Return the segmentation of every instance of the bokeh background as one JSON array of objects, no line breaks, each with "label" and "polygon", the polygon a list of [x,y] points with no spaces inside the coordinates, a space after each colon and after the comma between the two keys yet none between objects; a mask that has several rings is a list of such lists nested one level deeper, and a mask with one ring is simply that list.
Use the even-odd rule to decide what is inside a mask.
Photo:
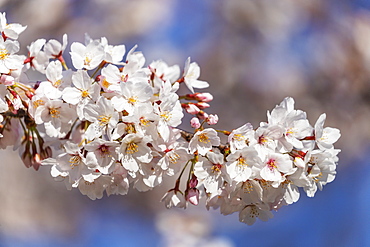
[{"label": "bokeh background", "polygon": [[179,64],[182,68],[188,55],[201,66],[201,79],[210,82],[209,91],[216,97],[208,111],[221,117],[217,128],[230,130],[250,121],[255,126],[266,119],[266,113],[288,95],[295,98],[297,108],[307,112],[309,120],[313,125],[321,113],[327,112],[326,126],[340,128],[342,136],[335,148],[341,149],[337,178],[313,198],[308,198],[302,193],[299,201],[274,213],[275,217],[268,222],[258,222],[252,226],[239,223],[237,215],[223,216],[217,211],[207,211],[204,206],[190,207],[186,210],[167,209],[158,201],[169,187],[163,186],[145,194],[131,190],[127,196],[113,196],[93,201],[82,195],[77,190],[67,191],[63,183],[56,183],[49,174],[49,167],[43,167],[38,172],[24,167],[16,153],[9,149],[0,152],[0,246],[239,246],[370,246],[370,39],[370,0],[229,0],[225,1],[217,0],[134,0],[0,0],[0,12],[6,12],[9,23],[17,22],[29,26],[19,39],[24,53],[30,43],[38,38],[61,40],[63,34],[68,33],[69,44],[75,41],[83,42],[85,32],[93,38],[107,37],[111,44],[125,44],[127,50],[136,44],[146,57],[148,65],[153,60],[162,59],[170,65]]}]

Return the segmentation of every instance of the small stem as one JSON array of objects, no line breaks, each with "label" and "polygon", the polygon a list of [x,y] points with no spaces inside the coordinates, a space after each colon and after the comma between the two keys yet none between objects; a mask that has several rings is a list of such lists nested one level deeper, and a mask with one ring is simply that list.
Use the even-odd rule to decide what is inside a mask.
[{"label": "small stem", "polygon": [[222,130],[217,130],[216,128],[216,132],[218,132],[228,136],[229,135],[232,133],[230,131]]},{"label": "small stem", "polygon": [[198,160],[198,156],[196,154],[195,157],[191,160],[192,162],[191,168],[190,168],[188,176],[187,184],[189,184],[189,182],[191,178],[191,176],[194,172],[193,169],[194,171],[194,166],[197,160]]},{"label": "small stem", "polygon": [[77,117],[76,119],[71,126],[70,130],[63,139],[69,139],[70,136],[76,123],[78,119]]},{"label": "small stem", "polygon": [[104,67],[104,65],[107,63],[104,59],[99,65],[98,67],[94,72],[91,77],[92,78],[94,78],[98,71]]},{"label": "small stem", "polygon": [[179,176],[176,181],[180,181],[181,177],[185,170],[187,166],[192,159],[188,160],[181,172]]}]

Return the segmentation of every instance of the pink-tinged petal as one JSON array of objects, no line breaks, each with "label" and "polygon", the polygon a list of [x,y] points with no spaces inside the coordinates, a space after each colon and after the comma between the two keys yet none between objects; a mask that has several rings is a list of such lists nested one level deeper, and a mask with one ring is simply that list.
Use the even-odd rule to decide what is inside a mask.
[{"label": "pink-tinged petal", "polygon": [[194,205],[198,205],[199,203],[199,190],[195,188],[192,188],[188,190],[188,192],[186,196],[186,200],[190,202],[190,203]]}]

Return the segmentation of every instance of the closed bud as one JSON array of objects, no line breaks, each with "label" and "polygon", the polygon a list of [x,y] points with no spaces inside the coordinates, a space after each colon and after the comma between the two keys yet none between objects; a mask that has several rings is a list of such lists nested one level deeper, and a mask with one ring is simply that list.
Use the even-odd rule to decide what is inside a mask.
[{"label": "closed bud", "polygon": [[194,115],[198,114],[201,110],[194,104],[193,103],[189,103],[185,104],[183,102],[182,106],[188,113]]},{"label": "closed bud", "polygon": [[201,125],[199,119],[195,117],[193,117],[190,121],[191,127],[196,128],[196,129],[200,127]]},{"label": "closed bud", "polygon": [[200,102],[195,104],[199,109],[203,109],[208,108],[211,106],[207,103],[203,102]]},{"label": "closed bud", "polygon": [[192,204],[196,206],[197,205],[199,204],[199,190],[195,188],[190,188],[192,189],[187,190],[186,199],[188,201]]}]

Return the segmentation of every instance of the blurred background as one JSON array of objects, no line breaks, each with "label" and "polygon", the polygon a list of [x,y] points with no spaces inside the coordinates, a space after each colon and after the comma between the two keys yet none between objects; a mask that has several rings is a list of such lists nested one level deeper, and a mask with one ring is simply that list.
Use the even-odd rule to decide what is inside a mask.
[{"label": "blurred background", "polygon": [[111,45],[125,44],[127,51],[137,43],[149,63],[160,58],[170,65],[177,64],[182,68],[188,55],[201,66],[201,79],[210,82],[209,90],[215,98],[207,112],[219,114],[220,120],[216,128],[232,130],[249,121],[255,126],[266,119],[266,111],[270,110],[286,96],[292,96],[296,102],[296,108],[307,112],[312,125],[321,113],[327,112],[326,126],[340,128],[342,136],[335,147],[342,149],[336,179],[313,198],[308,198],[302,193],[299,201],[274,213],[275,217],[268,222],[257,221],[252,227],[239,222],[237,215],[223,216],[217,211],[207,211],[203,205],[182,210],[167,210],[159,200],[170,187],[162,186],[150,192],[142,193],[131,190],[127,196],[113,196],[94,201],[80,194],[78,190],[67,191],[63,183],[53,182],[49,167],[43,167],[37,172],[31,169],[26,169],[18,157],[18,153],[8,149],[0,152],[0,246],[211,246],[370,246],[370,141],[370,1],[366,0],[244,0],[204,0],[156,0],[88,0],[0,0],[0,12],[7,12],[8,23],[18,23],[29,26],[19,39],[24,55],[28,44],[39,38],[61,40],[64,33],[68,33],[69,45],[74,41],[84,42],[84,32],[96,39],[105,36]]}]

